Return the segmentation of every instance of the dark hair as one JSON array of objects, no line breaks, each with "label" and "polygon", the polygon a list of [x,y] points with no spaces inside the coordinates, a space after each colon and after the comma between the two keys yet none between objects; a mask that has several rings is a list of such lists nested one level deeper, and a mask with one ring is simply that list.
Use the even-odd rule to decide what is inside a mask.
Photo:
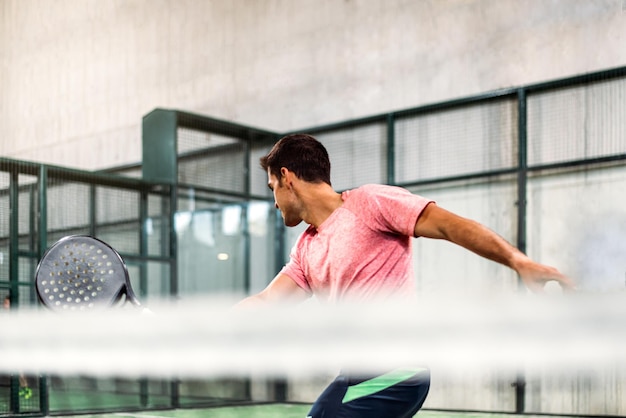
[{"label": "dark hair", "polygon": [[284,167],[291,171],[300,179],[308,182],[317,183],[326,183],[330,185],[330,160],[327,151],[323,145],[311,135],[303,134],[291,134],[282,138],[276,143],[268,154],[260,159],[261,167],[266,171],[268,170],[280,180],[280,169]]}]

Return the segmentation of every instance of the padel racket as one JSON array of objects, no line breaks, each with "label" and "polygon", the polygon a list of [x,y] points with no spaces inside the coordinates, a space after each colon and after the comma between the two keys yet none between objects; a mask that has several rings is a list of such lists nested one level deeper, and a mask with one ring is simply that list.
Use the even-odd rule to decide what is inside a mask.
[{"label": "padel racket", "polygon": [[82,235],[74,235],[62,238],[46,251],[37,268],[35,278],[35,285],[38,298],[43,305],[55,311],[76,310],[90,310],[109,307],[129,303],[137,307],[141,306],[132,289],[127,268],[122,258],[117,251],[104,242],[94,237]]}]

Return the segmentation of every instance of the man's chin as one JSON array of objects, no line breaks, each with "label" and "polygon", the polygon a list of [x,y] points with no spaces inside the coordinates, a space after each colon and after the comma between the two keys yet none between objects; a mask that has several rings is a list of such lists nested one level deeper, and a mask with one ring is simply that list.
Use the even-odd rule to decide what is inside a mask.
[{"label": "man's chin", "polygon": [[303,221],[300,219],[294,219],[290,220],[284,219],[284,222],[285,226],[290,227],[294,227],[300,224]]}]

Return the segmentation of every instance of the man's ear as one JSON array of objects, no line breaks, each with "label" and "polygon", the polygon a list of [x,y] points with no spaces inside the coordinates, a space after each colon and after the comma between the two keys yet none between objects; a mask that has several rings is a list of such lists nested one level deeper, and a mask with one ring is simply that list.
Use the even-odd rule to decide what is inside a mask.
[{"label": "man's ear", "polygon": [[292,179],[293,173],[290,171],[285,167],[281,167],[280,171],[281,177],[280,179],[282,184],[283,184],[291,188],[292,183]]}]

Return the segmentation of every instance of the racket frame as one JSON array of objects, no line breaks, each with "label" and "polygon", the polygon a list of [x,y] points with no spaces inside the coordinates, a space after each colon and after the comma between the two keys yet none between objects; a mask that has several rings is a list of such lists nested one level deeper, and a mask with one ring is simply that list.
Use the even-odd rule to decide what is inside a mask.
[{"label": "racket frame", "polygon": [[51,262],[50,258],[56,249],[62,246],[75,243],[76,241],[87,242],[94,246],[95,249],[105,249],[115,257],[115,263],[122,269],[123,279],[122,285],[117,293],[113,297],[108,305],[110,307],[120,303],[124,297],[125,299],[121,305],[128,303],[136,307],[142,307],[132,287],[127,267],[121,255],[111,246],[102,240],[89,235],[82,235],[78,234],[66,236],[60,239],[47,249],[38,264],[35,275],[35,285],[37,296],[41,304],[50,309],[55,310],[59,310],[45,299],[43,294],[44,290],[40,282],[45,279],[41,274],[46,265]]}]

